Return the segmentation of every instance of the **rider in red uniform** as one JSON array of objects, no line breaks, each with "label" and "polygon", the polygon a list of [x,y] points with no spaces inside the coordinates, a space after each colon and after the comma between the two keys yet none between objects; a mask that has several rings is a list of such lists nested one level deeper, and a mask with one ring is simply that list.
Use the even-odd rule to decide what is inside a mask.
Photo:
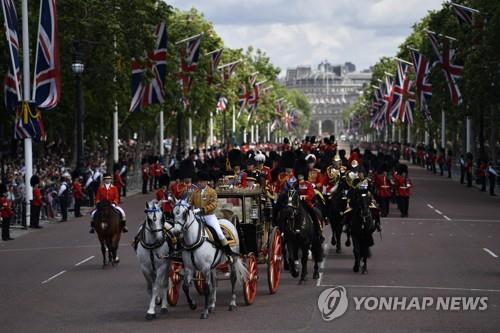
[{"label": "rider in red uniform", "polygon": [[[126,218],[125,213],[122,208],[118,206],[120,202],[120,200],[117,187],[111,184],[112,177],[108,173],[103,177],[104,184],[99,187],[97,192],[96,199],[96,204],[104,200],[109,201],[115,209],[116,209],[120,212],[122,220],[122,232],[128,232],[128,229],[126,225]],[[91,214],[92,218],[91,227],[89,231],[91,233],[95,233],[94,226],[94,220],[93,220],[96,209]]]}]

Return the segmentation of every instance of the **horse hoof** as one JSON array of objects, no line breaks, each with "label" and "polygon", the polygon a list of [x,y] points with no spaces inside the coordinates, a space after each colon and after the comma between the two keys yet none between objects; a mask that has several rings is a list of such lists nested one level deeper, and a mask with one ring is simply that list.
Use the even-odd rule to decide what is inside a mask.
[{"label": "horse hoof", "polygon": [[334,246],[336,245],[336,241],[334,237],[332,237],[331,240],[331,245]]},{"label": "horse hoof", "polygon": [[353,272],[357,273],[358,271],[359,273],[359,265],[355,265],[353,268]]},{"label": "horse hoof", "polygon": [[237,310],[237,306],[235,305],[229,305],[228,310],[229,311],[233,311]]},{"label": "horse hoof", "polygon": [[206,312],[203,313],[200,315],[200,319],[208,319],[208,313],[204,313]]},{"label": "horse hoof", "polygon": [[361,274],[362,273],[363,274],[367,274],[368,272],[367,273],[367,269],[368,268],[364,267],[363,266]]},{"label": "horse hoof", "polygon": [[215,307],[209,307],[208,311],[210,312],[208,313],[214,313],[215,311]]},{"label": "horse hoof", "polygon": [[118,264],[120,261],[119,257],[116,257],[114,261],[115,264]]},{"label": "horse hoof", "polygon": [[196,310],[197,308],[197,303],[193,302],[189,303],[189,308],[192,310]]},{"label": "horse hoof", "polygon": [[349,241],[348,239],[345,243],[346,248],[347,247],[350,247],[351,243],[350,239]]},{"label": "horse hoof", "polygon": [[313,275],[313,279],[319,279],[319,272],[314,272]]},{"label": "horse hoof", "polygon": [[147,319],[145,320],[151,320],[156,319],[156,314],[151,314],[147,313],[145,318]]},{"label": "horse hoof", "polygon": [[161,308],[161,310],[160,310],[162,314],[167,314],[168,313],[168,309],[166,308]]}]

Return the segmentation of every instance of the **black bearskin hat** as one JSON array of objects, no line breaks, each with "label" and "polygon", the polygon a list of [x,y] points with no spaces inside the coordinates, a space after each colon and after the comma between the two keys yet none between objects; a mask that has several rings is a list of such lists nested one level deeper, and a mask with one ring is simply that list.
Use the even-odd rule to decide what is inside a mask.
[{"label": "black bearskin hat", "polygon": [[40,180],[38,176],[37,175],[33,175],[30,180],[30,185],[33,187],[41,182],[40,181]]},{"label": "black bearskin hat", "polygon": [[231,168],[234,168],[236,166],[241,166],[242,164],[242,152],[238,149],[232,149],[228,154],[228,158],[230,165]]},{"label": "black bearskin hat", "polygon": [[283,140],[284,145],[285,144],[289,144],[290,142],[288,138],[286,136]]},{"label": "black bearskin hat", "polygon": [[408,168],[406,164],[401,164],[399,167],[399,172],[400,174],[404,173],[408,174]]},{"label": "black bearskin hat", "polygon": [[211,179],[210,174],[205,171],[200,171],[198,174],[198,180],[201,181],[210,181]]},{"label": "black bearskin hat", "polygon": [[281,161],[280,163],[282,168],[292,169],[294,166],[296,160],[296,156],[294,152],[290,151],[285,151],[282,156]]},{"label": "black bearskin hat", "polygon": [[192,161],[188,159],[186,159],[181,162],[179,170],[179,177],[181,180],[184,179],[194,179],[196,175],[196,173],[194,165]]},{"label": "black bearskin hat", "polygon": [[170,178],[167,173],[162,173],[164,174],[161,174],[158,181],[159,181],[159,186],[161,187],[168,186],[170,182]]},{"label": "black bearskin hat", "polygon": [[305,178],[307,178],[308,170],[307,162],[303,159],[302,158],[297,160],[294,166],[294,173],[296,177],[300,177],[298,176],[301,175]]}]

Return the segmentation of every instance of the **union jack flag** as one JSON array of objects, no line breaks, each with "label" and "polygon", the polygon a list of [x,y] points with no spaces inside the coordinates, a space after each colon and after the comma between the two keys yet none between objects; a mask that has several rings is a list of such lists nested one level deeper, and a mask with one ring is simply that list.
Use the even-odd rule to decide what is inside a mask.
[{"label": "union jack flag", "polygon": [[222,97],[219,97],[216,108],[217,111],[220,112],[224,111],[226,109],[228,101],[226,98],[221,96]]},{"label": "union jack flag", "polygon": [[17,30],[17,15],[15,5],[13,0],[2,0],[2,6],[5,22],[5,30],[10,57],[8,72],[4,81],[4,89],[5,105],[8,110],[14,111],[22,98],[22,93],[20,85],[21,78],[19,54],[19,40]]},{"label": "union jack flag", "polygon": [[452,1],[451,3],[453,12],[454,12],[458,19],[460,24],[463,26],[468,25],[473,27],[476,23],[475,18],[475,14],[479,13],[480,12],[476,10],[459,4]]},{"label": "union jack flag", "polygon": [[393,86],[393,77],[389,75],[386,73],[385,79],[385,83],[384,87],[385,89],[383,93],[384,100],[385,102],[383,106],[383,112],[385,116],[385,122],[389,124],[390,118],[390,112],[392,107],[394,95]]},{"label": "union jack flag", "polygon": [[243,82],[241,85],[240,83],[240,89],[238,105],[239,107],[238,118],[245,109],[249,98],[249,94],[247,93],[246,86]]},{"label": "union jack flag", "polygon": [[441,68],[445,76],[447,82],[450,95],[451,103],[455,106],[461,103],[462,99],[457,80],[461,79],[463,70],[463,65],[457,63],[456,55],[457,56],[456,49],[450,47],[450,39],[446,37],[441,38],[441,43],[438,39],[434,32],[427,31],[427,36],[438,59],[437,62]]},{"label": "union jack flag", "polygon": [[415,94],[411,91],[412,85],[412,81],[409,76],[409,72],[413,66],[402,62],[398,60],[397,67],[397,74],[396,83],[393,88],[394,95],[391,109],[390,113],[393,122],[401,121],[402,122],[408,121],[408,114],[411,113],[415,105]]},{"label": "union jack flag", "polygon": [[40,109],[52,109],[58,105],[61,95],[60,70],[59,55],[58,26],[56,0],[40,0],[40,14],[38,36],[35,65],[35,70],[33,84],[33,99]]},{"label": "union jack flag", "polygon": [[248,103],[250,107],[250,110],[249,119],[251,115],[257,109],[260,98],[260,96],[261,88],[259,83],[255,83],[252,88],[253,92],[248,101]]},{"label": "union jack flag", "polygon": [[274,132],[276,129],[280,127],[280,125],[282,114],[282,107],[281,100],[277,100],[275,106],[275,115],[273,123],[271,125],[270,130]]},{"label": "union jack flag", "polygon": [[372,102],[370,107],[371,115],[371,120],[370,127],[377,129],[381,129],[385,124],[385,116],[384,109],[385,101],[383,95],[382,88],[379,86],[373,86],[374,89],[373,94]]},{"label": "union jack flag", "polygon": [[219,64],[221,59],[222,55],[224,49],[222,47],[221,49],[214,51],[210,53],[211,61],[210,67],[210,71],[207,79],[208,81],[209,86],[212,85],[214,78],[216,72],[217,74]]},{"label": "union jack flag", "polygon": [[289,131],[296,128],[297,124],[297,115],[295,111],[293,110],[289,112],[285,112],[284,117],[284,126],[287,131]]},{"label": "union jack flag", "polygon": [[235,70],[237,66],[240,62],[239,61],[230,64],[226,67],[223,70],[223,80],[226,81],[230,79]]},{"label": "union jack flag", "polygon": [[[147,57],[147,68],[143,67],[140,61],[134,59],[132,63],[132,99],[129,111],[132,112],[138,111],[145,107],[155,104],[162,104],[165,100],[165,94],[164,87],[166,71],[167,45],[166,24],[163,22],[157,26],[155,33],[155,49]],[[148,70],[152,72],[154,78],[145,83],[145,76]]]},{"label": "union jack flag", "polygon": [[421,114],[425,120],[431,120],[431,115],[428,108],[428,104],[432,97],[432,85],[429,81],[429,75],[431,71],[430,61],[416,49],[409,48],[410,54],[415,70],[415,79],[416,90],[419,101]]},{"label": "union jack flag", "polygon": [[188,98],[191,91],[193,80],[191,73],[194,73],[197,69],[200,51],[201,41],[204,34],[200,34],[188,40],[185,47],[180,49],[180,66],[181,64],[180,83],[182,84],[183,98],[183,102],[184,108],[186,111],[190,104]]},{"label": "union jack flag", "polygon": [[14,135],[15,139],[23,140],[24,139],[31,138],[37,141],[40,140],[46,140],[46,134],[44,125],[43,121],[41,117],[41,113],[37,107],[34,103],[23,102],[18,104],[16,108],[16,116],[14,130]]}]

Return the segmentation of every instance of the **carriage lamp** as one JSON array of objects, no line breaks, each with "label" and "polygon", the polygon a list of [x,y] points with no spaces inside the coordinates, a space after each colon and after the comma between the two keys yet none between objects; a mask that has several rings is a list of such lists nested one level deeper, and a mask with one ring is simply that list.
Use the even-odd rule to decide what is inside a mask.
[{"label": "carriage lamp", "polygon": [[72,71],[77,75],[82,74],[84,70],[84,65],[81,61],[80,59],[75,59],[71,66],[72,67]]}]

